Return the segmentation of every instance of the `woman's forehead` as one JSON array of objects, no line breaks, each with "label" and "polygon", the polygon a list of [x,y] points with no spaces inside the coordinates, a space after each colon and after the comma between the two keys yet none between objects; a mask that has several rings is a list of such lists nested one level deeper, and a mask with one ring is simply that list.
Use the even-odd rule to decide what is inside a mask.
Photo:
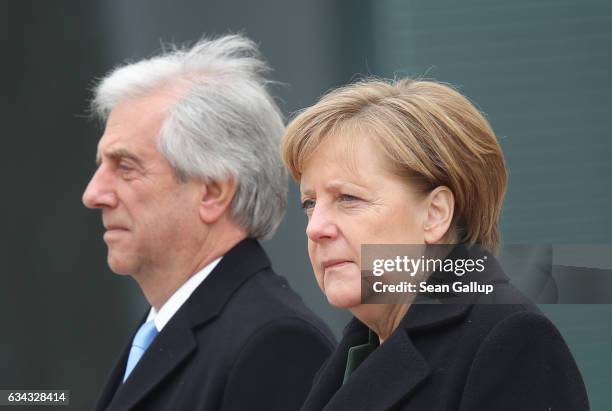
[{"label": "woman's forehead", "polygon": [[380,175],[387,172],[387,168],[384,166],[385,158],[378,144],[373,136],[361,133],[357,134],[344,133],[326,137],[304,163],[302,169],[302,176],[299,187],[307,189],[315,180],[323,182],[332,189],[344,184],[348,185],[352,184],[366,186],[374,183]]}]

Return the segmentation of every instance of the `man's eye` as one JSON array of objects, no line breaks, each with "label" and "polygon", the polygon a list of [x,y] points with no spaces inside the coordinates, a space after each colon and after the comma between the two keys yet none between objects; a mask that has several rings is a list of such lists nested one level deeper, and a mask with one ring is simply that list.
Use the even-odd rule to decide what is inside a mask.
[{"label": "man's eye", "polygon": [[131,171],[134,169],[130,165],[124,162],[120,162],[118,165],[118,170],[126,172]]},{"label": "man's eye", "polygon": [[311,199],[307,199],[302,201],[301,205],[304,210],[307,211],[315,207],[315,200]]}]

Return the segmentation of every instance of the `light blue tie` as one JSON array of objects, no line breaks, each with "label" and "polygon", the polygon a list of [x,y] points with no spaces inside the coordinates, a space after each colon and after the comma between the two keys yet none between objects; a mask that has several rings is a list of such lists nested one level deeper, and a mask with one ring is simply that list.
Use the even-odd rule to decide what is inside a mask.
[{"label": "light blue tie", "polygon": [[158,332],[156,328],[153,320],[151,320],[142,324],[136,334],[133,340],[129,355],[123,380],[124,383],[139,361],[142,356],[156,336]]}]

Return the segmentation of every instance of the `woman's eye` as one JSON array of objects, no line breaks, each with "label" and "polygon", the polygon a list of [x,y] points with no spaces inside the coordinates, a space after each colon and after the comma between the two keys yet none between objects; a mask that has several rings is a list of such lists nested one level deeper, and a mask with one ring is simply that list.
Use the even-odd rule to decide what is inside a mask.
[{"label": "woman's eye", "polygon": [[339,200],[343,202],[350,202],[359,200],[360,199],[356,197],[351,195],[345,194],[343,194],[339,196]]},{"label": "woman's eye", "polygon": [[307,211],[311,209],[315,206],[315,201],[311,199],[307,199],[302,201],[301,205],[304,210]]}]

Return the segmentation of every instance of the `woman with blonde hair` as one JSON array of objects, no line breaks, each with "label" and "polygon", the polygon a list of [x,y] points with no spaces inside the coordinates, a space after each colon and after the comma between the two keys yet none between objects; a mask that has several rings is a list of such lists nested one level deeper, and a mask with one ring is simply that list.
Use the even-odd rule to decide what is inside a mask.
[{"label": "woman with blonde hair", "polygon": [[[556,327],[512,286],[492,255],[501,243],[498,224],[508,178],[504,158],[494,133],[486,119],[466,98],[449,86],[437,82],[408,80],[366,80],[332,91],[313,106],[300,113],[287,127],[281,150],[284,163],[300,187],[301,202],[307,216],[308,251],[316,280],[331,306],[349,309],[354,317],[345,330],[339,346],[318,373],[303,410],[459,409],[464,410],[536,409],[588,410],[586,391],[576,363]],[[363,244],[408,244],[428,246],[450,244],[452,251],[445,257],[454,263],[474,257],[477,247],[488,257],[484,282],[495,286],[495,295],[472,294],[470,299],[449,305],[441,297],[438,304],[417,304],[419,296],[393,304],[369,304],[364,299],[362,276],[362,248]],[[423,279],[439,278],[460,273],[440,273],[438,269]]]}]

